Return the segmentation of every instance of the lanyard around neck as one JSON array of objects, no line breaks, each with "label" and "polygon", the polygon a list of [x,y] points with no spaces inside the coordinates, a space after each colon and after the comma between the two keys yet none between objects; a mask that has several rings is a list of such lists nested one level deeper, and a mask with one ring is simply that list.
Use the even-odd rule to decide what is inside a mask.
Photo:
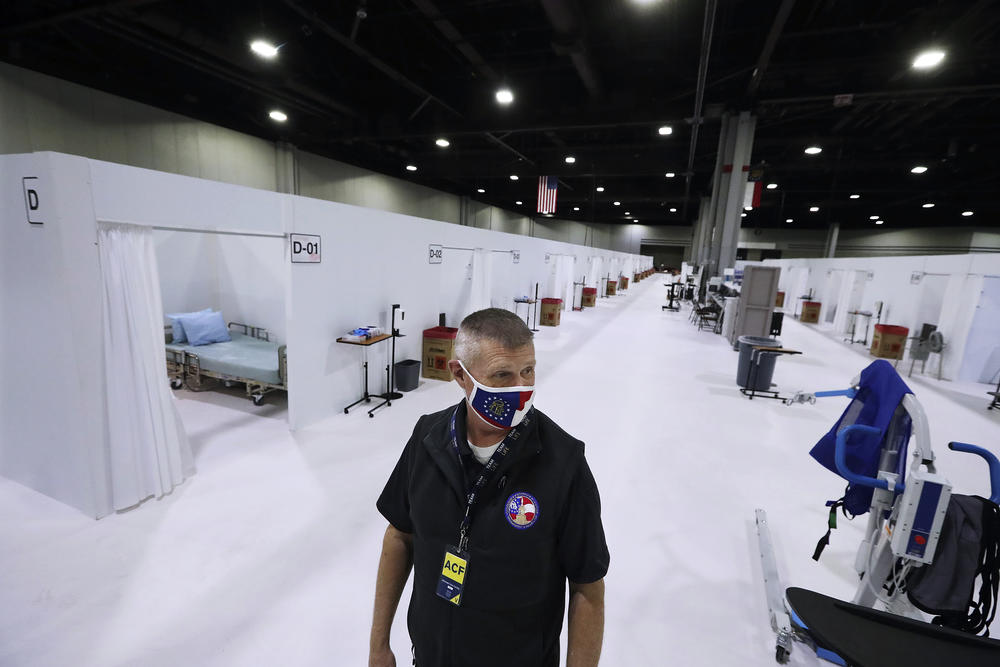
[{"label": "lanyard around neck", "polygon": [[[503,460],[509,454],[512,444],[520,438],[533,418],[533,407],[520,424],[508,433],[486,463],[478,477],[467,492],[465,512],[460,527],[460,534],[458,548],[463,552],[467,551],[468,539],[468,531],[471,524],[471,511],[476,502],[480,491],[484,488]],[[458,463],[461,467],[461,454],[458,443],[456,424],[458,408],[456,408],[451,417],[450,424],[450,442]]]}]

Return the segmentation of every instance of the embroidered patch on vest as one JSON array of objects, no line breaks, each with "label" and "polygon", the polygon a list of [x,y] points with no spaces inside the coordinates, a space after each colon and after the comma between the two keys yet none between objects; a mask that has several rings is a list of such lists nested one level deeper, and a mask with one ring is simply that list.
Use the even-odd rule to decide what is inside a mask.
[{"label": "embroidered patch on vest", "polygon": [[516,492],[509,497],[505,505],[505,515],[510,525],[517,529],[525,529],[531,527],[537,520],[539,513],[539,506],[537,500],[530,494],[523,492]]}]

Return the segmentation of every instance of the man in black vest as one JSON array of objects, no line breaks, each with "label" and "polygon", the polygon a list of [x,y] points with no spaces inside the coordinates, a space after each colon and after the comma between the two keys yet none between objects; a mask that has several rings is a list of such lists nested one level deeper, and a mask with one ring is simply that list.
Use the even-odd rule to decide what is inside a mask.
[{"label": "man in black vest", "polygon": [[604,579],[609,562],[596,484],[584,456],[584,446],[532,406],[535,380],[533,335],[521,319],[506,310],[488,309],[471,314],[461,323],[450,368],[466,397],[458,405],[420,418],[376,505],[388,522],[377,576],[369,666],[397,665],[389,646],[390,627],[404,586],[412,567],[414,581],[407,621],[417,667],[558,667],[559,642],[569,581],[567,667],[597,666],[603,641]]}]

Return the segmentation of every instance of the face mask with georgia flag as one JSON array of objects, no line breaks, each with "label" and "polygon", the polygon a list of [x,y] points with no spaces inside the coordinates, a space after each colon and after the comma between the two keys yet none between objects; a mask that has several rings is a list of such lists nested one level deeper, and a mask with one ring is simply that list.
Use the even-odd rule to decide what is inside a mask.
[{"label": "face mask with georgia flag", "polygon": [[474,387],[467,400],[470,406],[478,417],[490,425],[499,428],[511,428],[520,424],[532,406],[535,390],[534,386],[520,386],[497,388],[487,387],[475,379],[459,359],[459,364],[473,383]]}]

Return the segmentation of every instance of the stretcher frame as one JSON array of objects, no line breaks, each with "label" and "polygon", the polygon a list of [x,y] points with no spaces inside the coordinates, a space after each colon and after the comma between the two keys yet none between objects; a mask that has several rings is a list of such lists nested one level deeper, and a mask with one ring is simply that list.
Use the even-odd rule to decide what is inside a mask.
[{"label": "stretcher frame", "polygon": [[[167,372],[172,388],[177,389],[184,387],[192,391],[199,392],[209,388],[203,386],[203,378],[208,378],[223,382],[227,386],[233,383],[241,383],[245,385],[247,397],[257,406],[261,405],[264,396],[277,390],[287,391],[287,364],[286,345],[282,345],[277,348],[278,360],[278,370],[280,383],[269,383],[256,378],[230,374],[203,369],[199,355],[189,351],[166,348],[166,360]],[[236,322],[229,322],[226,328],[241,328],[243,334],[260,340],[269,341],[269,333],[267,329]],[[165,343],[172,343],[172,329],[168,324],[165,328]]]}]

